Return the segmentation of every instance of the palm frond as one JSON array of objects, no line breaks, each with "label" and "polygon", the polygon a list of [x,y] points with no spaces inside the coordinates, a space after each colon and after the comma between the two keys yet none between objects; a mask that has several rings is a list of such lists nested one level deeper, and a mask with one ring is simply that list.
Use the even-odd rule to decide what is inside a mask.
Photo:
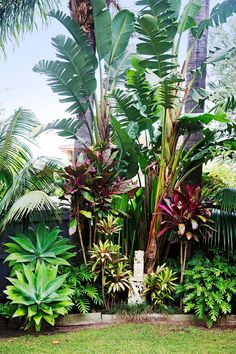
[{"label": "palm frond", "polygon": [[19,108],[11,117],[5,120],[0,122],[0,175],[1,179],[9,181],[9,177],[13,178],[14,174],[18,172],[24,165],[32,157],[30,148],[28,143],[33,143],[33,140],[30,135],[33,129],[38,125],[38,121],[32,112],[23,108]]},{"label": "palm frond", "polygon": [[0,214],[6,212],[9,208],[17,199],[22,197],[26,192],[37,190],[41,190],[49,192],[55,189],[54,174],[58,169],[58,167],[56,163],[45,158],[39,157],[39,158],[31,160],[14,176],[12,183],[6,190],[4,195],[0,202]]},{"label": "palm frond", "polygon": [[0,229],[4,229],[7,224],[13,221],[19,221],[30,213],[32,212],[46,210],[52,212],[59,218],[57,211],[57,208],[55,204],[52,200],[46,193],[42,191],[37,190],[35,191],[31,191],[25,194],[14,202],[9,211],[5,215],[0,223]]},{"label": "palm frond", "polygon": [[48,21],[47,13],[54,8],[56,8],[60,5],[61,1],[59,0],[20,0],[16,1],[8,0],[2,0],[0,3],[0,47],[4,48],[4,44],[7,39],[13,40],[11,39],[17,40],[20,33],[24,33],[36,27],[36,19],[38,16],[42,23],[47,23]]},{"label": "palm frond", "polygon": [[224,189],[222,199],[221,209],[224,211],[229,212],[236,212],[236,189],[234,188],[226,188],[228,189]]},{"label": "palm frond", "polygon": [[217,248],[222,250],[229,251],[233,253],[236,249],[236,189],[231,188],[227,188],[223,190],[222,200],[220,209],[213,209],[212,214],[212,219],[215,223],[214,226],[214,230],[210,232],[210,237],[208,236],[205,241],[208,246]]}]

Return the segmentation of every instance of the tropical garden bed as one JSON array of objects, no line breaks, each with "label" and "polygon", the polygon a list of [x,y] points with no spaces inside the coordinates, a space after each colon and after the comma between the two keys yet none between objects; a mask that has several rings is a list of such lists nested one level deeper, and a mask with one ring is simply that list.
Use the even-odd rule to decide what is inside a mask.
[{"label": "tropical garden bed", "polygon": [[[231,166],[235,167],[235,117],[236,101],[234,93],[213,83],[205,87],[206,67],[218,65],[235,52],[230,48],[222,49],[217,47],[199,60],[199,66],[193,68],[191,64],[197,52],[195,45],[205,40],[205,31],[219,26],[236,13],[235,1],[227,0],[214,7],[209,15],[202,13],[206,10],[198,0],[189,1],[183,10],[178,1],[136,1],[140,6],[138,14],[120,9],[114,16],[109,7],[111,1],[92,0],[86,26],[77,18],[83,8],[70,1],[72,17],[55,10],[50,12],[50,17],[63,25],[68,32],[68,37],[60,35],[52,39],[58,60],[42,60],[34,67],[34,71],[47,76],[49,85],[60,96],[72,117],[55,121],[45,126],[40,125],[33,113],[21,108],[0,124],[1,193],[0,208],[1,215],[0,230],[5,233],[4,252],[5,262],[9,267],[8,282],[0,308],[0,317],[11,322],[10,318],[19,318],[18,326],[39,331],[44,326],[91,324],[124,320],[186,321],[195,322],[193,315],[211,327],[222,319],[223,326],[232,323],[236,317],[224,317],[236,313],[236,232],[236,191],[226,181],[207,174],[202,175],[202,166],[213,160],[226,160]],[[76,142],[72,159],[68,167],[61,167],[54,161],[43,158],[34,160],[29,145],[38,135],[55,130],[59,135]],[[136,294],[142,303],[130,306],[127,300],[135,294],[132,277],[136,250],[143,250],[145,255],[145,276]],[[186,58],[182,64],[180,58],[181,38],[187,30],[191,32]],[[69,214],[68,235],[62,230],[61,217],[62,207],[66,208]],[[135,55],[130,53],[129,44],[133,34],[138,38]],[[124,328],[145,331],[145,327],[119,326],[121,334]],[[57,227],[48,226],[46,221],[52,214]],[[16,221],[22,223],[21,233],[14,226]],[[150,331],[163,328],[148,325]],[[39,223],[34,222],[35,213],[39,215]]]}]

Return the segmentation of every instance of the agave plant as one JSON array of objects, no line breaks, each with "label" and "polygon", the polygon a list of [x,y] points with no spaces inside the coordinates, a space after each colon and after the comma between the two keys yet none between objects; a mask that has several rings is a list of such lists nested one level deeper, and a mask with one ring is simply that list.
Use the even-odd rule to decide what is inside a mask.
[{"label": "agave plant", "polygon": [[34,269],[37,262],[50,264],[55,265],[69,265],[68,259],[69,259],[75,255],[70,251],[73,247],[66,238],[60,237],[61,230],[57,227],[49,231],[44,222],[41,222],[38,227],[36,231],[29,229],[28,235],[17,233],[15,237],[10,237],[13,242],[7,243],[5,244],[6,248],[6,252],[9,254],[5,260],[5,262],[9,262],[9,264],[13,269],[18,269],[22,267],[22,265],[27,264],[29,265],[30,269]]},{"label": "agave plant", "polygon": [[166,196],[161,203],[158,204],[162,214],[162,223],[163,229],[159,231],[158,236],[160,237],[166,233],[169,230],[176,233],[180,241],[180,251],[181,273],[181,284],[183,281],[184,272],[186,261],[188,243],[193,240],[199,241],[199,236],[203,236],[203,229],[206,228],[212,229],[209,223],[209,217],[211,216],[211,212],[207,209],[201,196],[201,189],[202,188],[190,185],[182,186],[181,190],[174,190],[170,196]]},{"label": "agave plant", "polygon": [[158,266],[156,272],[150,274],[145,277],[144,282],[145,287],[142,293],[143,296],[153,304],[158,306],[159,305],[163,305],[167,300],[173,300],[171,295],[174,291],[177,284],[175,282],[177,279],[176,274],[168,266],[167,268],[164,263],[162,266]]},{"label": "agave plant", "polygon": [[60,315],[65,315],[67,312],[69,307],[74,306],[70,297],[74,291],[62,285],[65,283],[67,274],[58,276],[57,271],[57,266],[52,266],[48,269],[44,262],[38,262],[34,273],[28,266],[23,265],[23,271],[21,272],[16,271],[16,278],[7,278],[12,285],[8,285],[5,291],[7,297],[11,302],[13,304],[17,304],[18,308],[12,317],[21,317],[25,318],[25,329],[28,329],[33,326],[35,327],[36,331],[40,331],[42,323],[45,321],[51,325],[54,326],[56,318]]}]

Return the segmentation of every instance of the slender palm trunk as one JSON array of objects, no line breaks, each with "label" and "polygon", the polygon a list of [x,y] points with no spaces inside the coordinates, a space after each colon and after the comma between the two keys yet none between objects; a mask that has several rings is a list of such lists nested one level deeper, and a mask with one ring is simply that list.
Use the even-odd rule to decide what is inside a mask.
[{"label": "slender palm trunk", "polygon": [[[186,81],[188,85],[192,78],[192,70],[198,67],[206,60],[207,54],[208,35],[208,31],[205,31],[201,39],[200,39],[194,44],[194,39],[190,31],[188,38],[188,50],[194,46],[187,70],[187,76]],[[186,113],[192,112],[195,113],[200,113],[204,112],[204,105],[196,107],[195,109],[196,103],[192,98],[191,94],[193,89],[204,88],[206,87],[206,69],[201,76],[195,81],[193,85],[189,95],[186,101],[185,110]],[[202,165],[193,172],[193,173],[189,175],[186,182],[188,183],[192,183],[196,185],[201,185],[202,179]],[[199,14],[196,19],[198,22],[209,17],[209,6],[210,0],[202,0],[202,6]],[[188,140],[185,148],[189,149],[199,141],[202,137],[202,132],[197,132],[199,133],[192,134]]]}]

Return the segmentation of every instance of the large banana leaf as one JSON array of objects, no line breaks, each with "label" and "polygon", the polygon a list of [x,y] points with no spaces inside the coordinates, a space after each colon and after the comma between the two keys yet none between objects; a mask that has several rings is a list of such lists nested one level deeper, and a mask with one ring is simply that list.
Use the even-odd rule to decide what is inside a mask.
[{"label": "large banana leaf", "polygon": [[119,146],[122,152],[122,155],[124,159],[127,163],[127,171],[126,178],[133,178],[137,173],[139,168],[137,154],[135,149],[135,145],[134,141],[130,138],[126,130],[122,128],[121,124],[119,122],[115,117],[111,115],[111,123],[116,135],[117,139],[118,146]]},{"label": "large banana leaf", "polygon": [[111,65],[125,53],[127,47],[132,33],[134,29],[134,14],[127,10],[122,10],[113,18],[112,23],[112,44],[109,55],[108,60],[107,60],[109,65]]},{"label": "large banana leaf", "polygon": [[155,74],[159,77],[162,78],[168,75],[176,66],[172,61],[173,61],[174,56],[169,52],[173,45],[173,39],[177,31],[177,27],[173,19],[160,16],[160,18],[148,14],[142,16],[138,19],[138,23],[137,30],[140,35],[140,40],[137,46],[137,52],[145,57],[140,63],[143,68],[147,68],[152,69]]},{"label": "large banana leaf", "polygon": [[73,139],[76,140],[77,138],[77,133],[82,124],[82,122],[78,120],[77,116],[76,118],[70,118],[58,119],[46,125],[45,126],[41,125],[34,135],[36,137],[44,132],[55,130],[59,136],[69,139]]},{"label": "large banana leaf", "polygon": [[96,44],[96,49],[98,53],[98,56],[100,60],[106,57],[110,51],[112,43],[112,26],[110,13],[104,0],[91,0],[93,12],[93,16],[95,32]]},{"label": "large banana leaf", "polygon": [[88,36],[86,34],[80,27],[79,23],[69,16],[60,11],[50,11],[50,16],[54,18],[60,22],[68,31],[72,36],[77,44],[79,46],[86,52],[94,67],[95,70],[97,66],[97,60],[93,49],[90,44],[88,40]]},{"label": "large banana leaf", "polygon": [[186,6],[185,7],[183,12],[180,18],[178,26],[178,32],[181,33],[192,28],[192,27],[196,26],[196,22],[195,19],[199,12],[201,8],[201,0],[189,0]]}]

